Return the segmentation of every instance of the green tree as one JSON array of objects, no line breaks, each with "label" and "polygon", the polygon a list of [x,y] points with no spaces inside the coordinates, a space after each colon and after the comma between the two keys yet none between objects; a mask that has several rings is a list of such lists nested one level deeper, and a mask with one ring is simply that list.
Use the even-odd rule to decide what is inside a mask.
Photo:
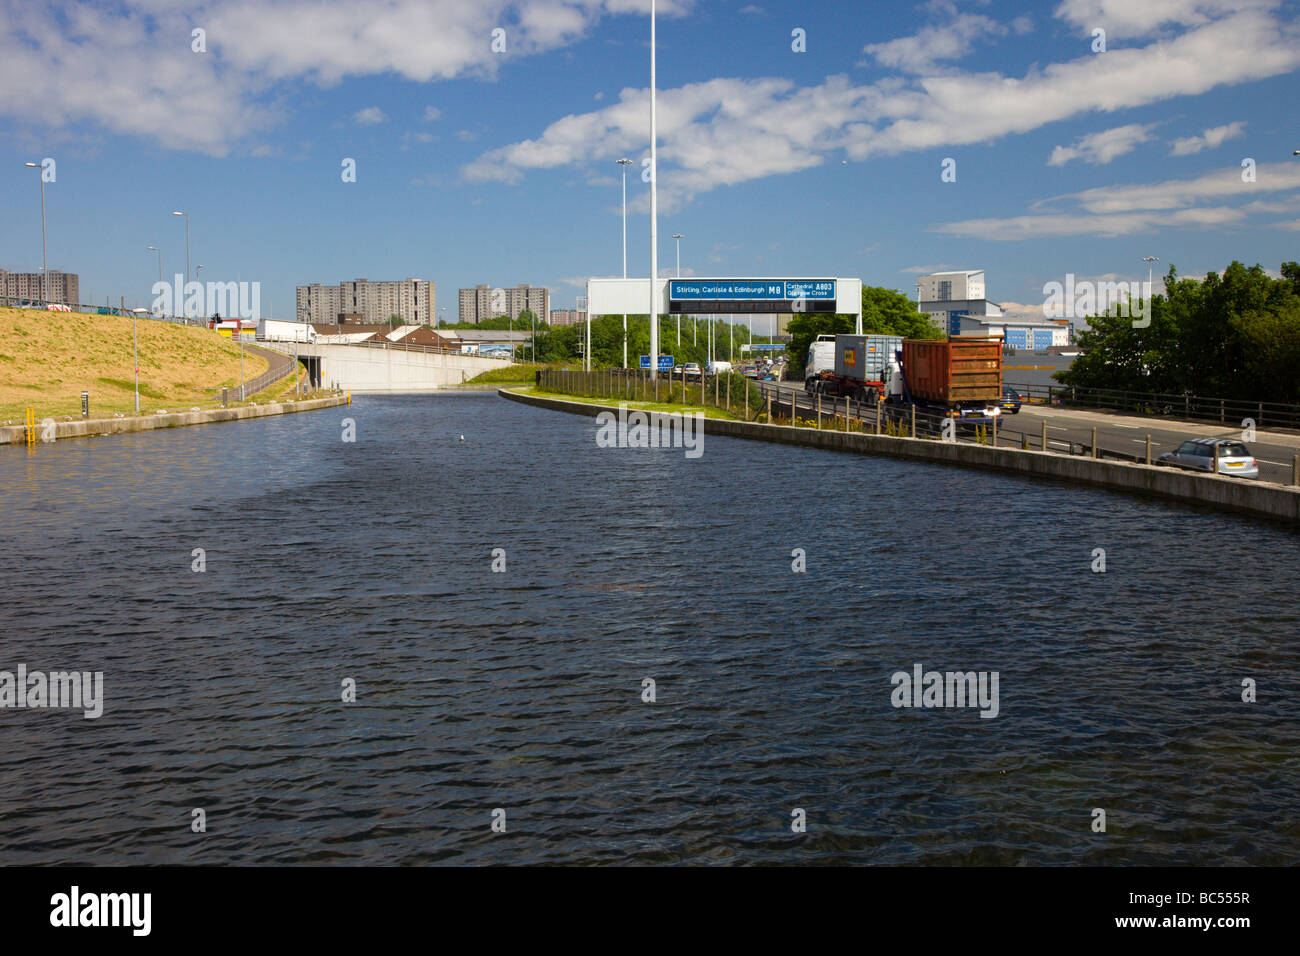
[{"label": "green tree", "polygon": [[1164,280],[1164,294],[1150,302],[1150,325],[1136,329],[1132,319],[1111,313],[1088,320],[1091,328],[1080,332],[1078,339],[1081,353],[1070,370],[1056,374],[1057,380],[1075,386],[1147,392],[1182,393],[1239,400],[1295,402],[1300,399],[1300,266],[1293,262],[1282,263],[1281,279],[1273,279],[1258,265],[1248,268],[1235,260],[1222,274],[1208,273],[1203,281],[1179,277],[1172,265]]},{"label": "green tree", "polygon": [[[944,334],[927,315],[917,311],[913,302],[908,296],[896,290],[864,285],[862,289],[862,326],[864,334],[885,334],[917,339],[942,338]],[[809,347],[818,335],[835,335],[852,333],[855,329],[855,316],[843,314],[814,314],[795,315],[787,325],[791,340],[788,354],[792,373],[800,375],[803,371]]]},{"label": "green tree", "polygon": [[863,333],[897,335],[907,338],[920,339],[944,338],[944,334],[928,315],[918,311],[910,297],[899,291],[878,287],[864,285],[862,291]]}]

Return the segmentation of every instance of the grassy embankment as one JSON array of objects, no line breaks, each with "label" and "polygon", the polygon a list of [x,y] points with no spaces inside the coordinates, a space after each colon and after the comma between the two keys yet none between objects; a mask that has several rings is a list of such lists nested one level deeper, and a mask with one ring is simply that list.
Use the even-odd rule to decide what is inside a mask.
[{"label": "grassy embankment", "polygon": [[483,372],[465,382],[464,385],[481,385],[492,384],[503,385],[521,383],[530,383],[535,381],[537,370],[547,367],[541,364],[527,363],[519,363]]},{"label": "grassy embankment", "polygon": [[[0,424],[22,424],[27,406],[35,407],[36,418],[80,418],[82,389],[89,392],[91,417],[134,414],[132,319],[115,316],[0,308]],[[240,380],[240,350],[238,344],[212,330],[145,319],[138,321],[141,413],[218,406],[221,386],[238,387]],[[250,351],[244,355],[244,378],[250,381],[267,370],[268,362]],[[262,402],[292,386],[292,375],[264,394],[250,397]]]}]

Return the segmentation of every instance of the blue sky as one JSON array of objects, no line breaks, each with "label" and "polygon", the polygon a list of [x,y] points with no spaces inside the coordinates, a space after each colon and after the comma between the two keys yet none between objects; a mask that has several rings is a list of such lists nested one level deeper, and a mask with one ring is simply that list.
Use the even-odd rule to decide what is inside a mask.
[{"label": "blue sky", "polygon": [[[456,288],[480,283],[549,285],[554,306],[571,306],[585,276],[621,274],[619,155],[636,160],[628,177],[628,274],[649,272],[647,188],[639,173],[648,149],[649,0],[356,0],[310,4],[297,0],[235,0],[177,10],[165,0],[125,0],[113,5],[0,1],[0,267],[26,272],[40,268],[39,179],[23,162],[54,157],[58,180],[46,186],[50,266],[80,273],[82,294],[148,305],[160,245],[167,274],[185,269],[185,229],[174,208],[192,214],[192,263],[203,263],[203,279],[261,281],[263,311],[289,316],[296,284],[416,276],[436,281],[439,304],[456,317]],[[1270,268],[1300,256],[1300,81],[1300,11],[1295,3],[1261,0],[862,3],[670,0],[658,3],[660,271],[674,269],[673,232],[681,232],[683,275],[842,275],[911,292],[919,270],[985,268],[991,299],[1038,309],[1046,281],[1145,278],[1145,254],[1197,276],[1238,259]],[[356,159],[357,182],[341,181],[342,159]],[[206,52],[191,51],[193,28],[206,30]],[[944,159],[956,160],[956,182],[940,181]],[[491,50],[495,28],[505,29],[505,52]],[[794,29],[805,31],[806,53],[792,50]],[[1242,182],[1242,161],[1255,160],[1254,182]],[[1096,29],[1106,30],[1106,51],[1094,52]]]}]

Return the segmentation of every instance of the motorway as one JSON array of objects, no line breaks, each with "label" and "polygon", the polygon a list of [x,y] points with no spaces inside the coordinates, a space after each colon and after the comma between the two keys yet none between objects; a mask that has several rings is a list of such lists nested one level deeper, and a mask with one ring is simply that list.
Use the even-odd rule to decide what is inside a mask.
[{"label": "motorway", "polygon": [[[1092,442],[1092,428],[1097,428],[1097,444],[1100,457],[1144,460],[1146,437],[1150,434],[1152,461],[1191,438],[1208,437],[1242,439],[1242,430],[1221,425],[1182,421],[1174,418],[1140,417],[1098,409],[1072,409],[1026,404],[1018,414],[1005,414],[998,427],[998,445],[1022,447],[1026,440],[1030,448],[1041,449],[1043,425],[1047,424],[1047,449],[1063,453],[1086,453]],[[1258,462],[1261,480],[1285,484],[1291,484],[1294,456],[1300,454],[1300,434],[1282,431],[1257,430],[1255,440],[1245,442]],[[816,418],[816,400],[805,393],[801,383],[755,382],[759,387],[773,395],[774,413],[788,417],[792,396],[801,418]],[[874,421],[872,406],[867,405],[863,414],[867,420]],[[824,400],[824,413],[831,414],[831,398]]]}]

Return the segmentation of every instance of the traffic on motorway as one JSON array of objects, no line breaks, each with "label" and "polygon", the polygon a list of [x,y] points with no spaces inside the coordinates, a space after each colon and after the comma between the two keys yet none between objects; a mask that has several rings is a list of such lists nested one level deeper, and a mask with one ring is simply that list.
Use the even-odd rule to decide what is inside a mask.
[{"label": "traffic on motorway", "polygon": [[[851,397],[855,402],[909,404],[951,416],[960,424],[990,425],[997,417],[1020,416],[1014,424],[1003,420],[998,426],[998,441],[1041,448],[1045,434],[1047,450],[1090,454],[1094,441],[1100,456],[1143,461],[1149,441],[1153,465],[1280,483],[1292,482],[1300,438],[1274,432],[1256,433],[1169,418],[1138,418],[1106,410],[1065,408],[1029,402],[1026,388],[1001,378],[1001,351],[969,337],[951,337],[946,341],[912,341],[893,336],[820,335],[808,350],[803,385],[782,382],[788,367],[782,359],[743,363],[736,368],[789,407],[812,414],[819,396]],[[974,357],[984,360],[996,376],[982,377],[966,373]],[[915,381],[908,380],[909,359],[914,370]]]}]

